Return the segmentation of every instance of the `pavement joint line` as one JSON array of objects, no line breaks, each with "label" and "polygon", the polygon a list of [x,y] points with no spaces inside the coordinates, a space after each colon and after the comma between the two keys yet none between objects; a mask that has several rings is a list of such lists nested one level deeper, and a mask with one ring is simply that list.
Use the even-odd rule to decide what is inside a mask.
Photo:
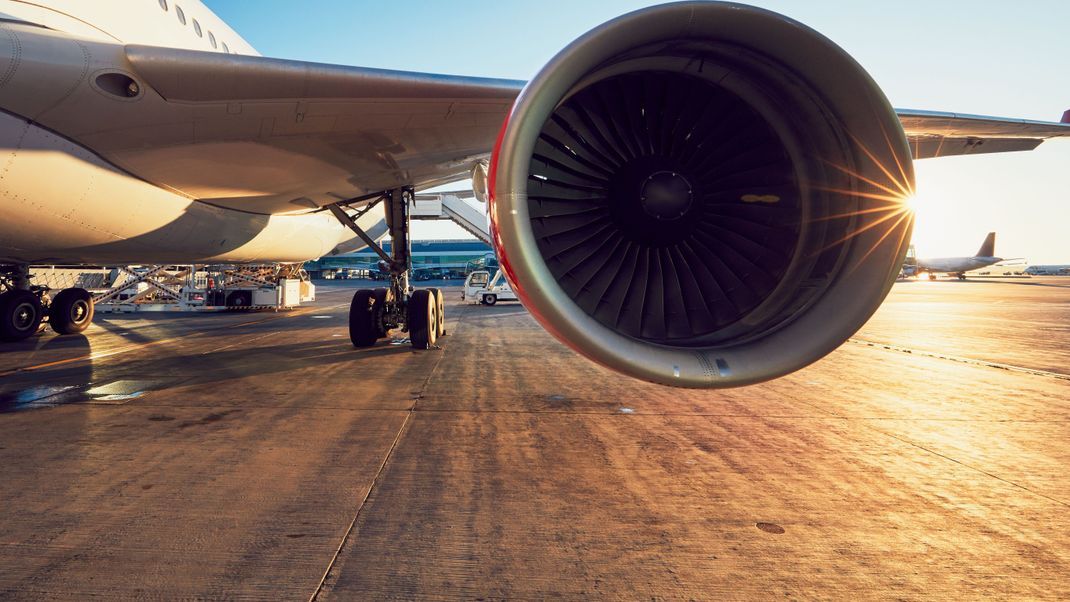
[{"label": "pavement joint line", "polygon": [[384,470],[406,429],[412,414],[411,409],[405,413],[402,424],[379,466],[371,483],[360,502],[354,515],[341,539],[315,589],[309,598],[309,602],[315,602],[325,586],[327,578],[334,567],[342,551],[354,530],[360,514],[382,476]]},{"label": "pavement joint line", "polygon": [[909,348],[862,339],[850,338],[848,342],[903,353],[973,365],[993,368],[1015,372],[1070,381],[1070,375],[1054,372],[988,361]]},{"label": "pavement joint line", "polygon": [[1013,481],[1004,478],[956,459],[945,454],[891,433],[886,432],[872,427],[868,427],[877,432],[945,459],[964,467],[973,470],[1004,483],[1053,502],[1065,506],[1070,507],[1070,503],[1050,496]]},{"label": "pavement joint line", "polygon": [[[367,491],[361,500],[348,527],[330,560],[317,586],[309,598],[309,602],[316,602],[324,587],[341,553],[355,530],[360,515],[372,493],[381,480],[386,467],[392,457],[395,450],[406,432],[411,419],[415,412],[417,404],[445,357],[445,351],[439,348],[439,355],[424,381],[418,394],[414,397],[396,436],[384,457]],[[461,319],[454,321],[453,334],[458,329]],[[461,312],[462,317],[467,312]]]},{"label": "pavement joint line", "polygon": [[223,346],[207,350],[201,353],[202,356],[232,348],[236,346],[243,345],[275,335],[282,333],[284,331],[279,330],[256,336],[239,341],[233,342]]}]

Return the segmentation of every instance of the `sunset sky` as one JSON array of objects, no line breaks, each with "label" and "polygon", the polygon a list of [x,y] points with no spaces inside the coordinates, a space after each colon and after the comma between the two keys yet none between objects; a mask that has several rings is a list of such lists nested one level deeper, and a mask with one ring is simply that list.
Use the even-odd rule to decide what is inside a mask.
[{"label": "sunset sky", "polygon": [[[884,89],[893,106],[1056,121],[1070,105],[1070,42],[1064,30],[1070,21],[1070,3],[1053,1],[985,3],[946,0],[867,3],[849,1],[779,0],[753,3],[788,15],[820,31],[854,55]],[[654,3],[629,0],[613,2],[472,0],[448,2],[358,2],[338,0],[205,0],[206,4],[265,55],[302,60],[419,71],[528,79],[565,44],[606,19]],[[1070,141],[1053,141],[1030,153],[947,158],[917,162],[918,217],[914,240],[920,256],[971,255],[988,231],[998,231],[996,253],[1004,257],[1024,257],[1033,263],[1070,263]],[[418,224],[415,234],[423,239],[467,236],[450,223]]]}]

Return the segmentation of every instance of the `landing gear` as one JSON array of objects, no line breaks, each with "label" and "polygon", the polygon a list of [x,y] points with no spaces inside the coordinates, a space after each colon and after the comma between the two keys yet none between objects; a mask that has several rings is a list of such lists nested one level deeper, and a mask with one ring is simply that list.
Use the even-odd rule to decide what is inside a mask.
[{"label": "landing gear", "polygon": [[28,290],[15,289],[0,294],[0,340],[7,341],[16,341],[25,339],[37,333],[44,316],[44,311],[40,298]]},{"label": "landing gear", "polygon": [[958,273],[957,276],[958,280],[962,281],[966,280],[966,276],[965,273]]},{"label": "landing gear", "polygon": [[78,288],[64,289],[54,297],[48,310],[48,321],[53,330],[59,334],[74,334],[83,332],[91,323],[94,313],[94,303],[91,294],[84,289]]},{"label": "landing gear", "polygon": [[411,189],[397,189],[388,192],[362,209],[358,218],[380,202],[384,203],[387,223],[391,239],[391,251],[388,255],[377,242],[373,240],[340,205],[330,205],[330,210],[340,222],[350,228],[381,258],[380,269],[389,273],[390,288],[364,289],[356,292],[351,303],[349,326],[350,337],[354,346],[360,348],[373,346],[378,340],[387,336],[392,329],[399,328],[408,332],[411,344],[415,349],[428,349],[434,347],[438,337],[445,335],[444,300],[441,292],[436,289],[413,290],[408,281],[412,270],[409,235],[409,204],[413,197]]},{"label": "landing gear", "polygon": [[45,321],[60,335],[84,332],[91,322],[94,314],[94,302],[91,294],[83,288],[64,289],[51,298],[49,287],[30,284],[29,265],[1,265],[0,270],[0,341],[16,341],[25,339],[41,331]]},{"label": "landing gear", "polygon": [[928,275],[928,279],[931,280],[936,280],[937,278],[935,273],[931,273],[931,271]]},{"label": "landing gear", "polygon": [[434,297],[437,308],[437,336],[441,337],[446,336],[444,308],[444,296],[441,290],[437,288],[430,288],[429,290]]},{"label": "landing gear", "polygon": [[355,294],[351,304],[349,323],[350,338],[354,346],[359,348],[373,346],[378,339],[386,337],[393,326],[387,322],[387,309],[393,305],[393,294],[389,289],[379,288],[377,289],[362,289]]},{"label": "landing gear", "polygon": [[418,349],[429,349],[435,346],[438,334],[438,303],[434,294],[429,289],[421,289],[414,292],[410,298],[407,307],[407,324],[412,347]]},{"label": "landing gear", "polygon": [[373,346],[378,339],[380,329],[377,323],[382,320],[383,308],[377,304],[372,289],[360,290],[355,294],[351,303],[349,322],[349,332],[351,341],[354,346],[359,348]]}]

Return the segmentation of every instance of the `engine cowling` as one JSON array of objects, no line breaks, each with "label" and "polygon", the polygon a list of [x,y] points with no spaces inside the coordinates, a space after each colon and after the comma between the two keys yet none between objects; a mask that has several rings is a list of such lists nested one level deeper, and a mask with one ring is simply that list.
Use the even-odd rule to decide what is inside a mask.
[{"label": "engine cowling", "polygon": [[906,203],[914,187],[910,151],[897,116],[878,86],[846,52],[818,33],[777,13],[737,4],[689,2],[644,9],[615,19],[584,35],[555,56],[523,90],[504,125],[491,162],[489,188],[493,239],[502,265],[518,297],[545,328],[581,354],[628,375],[663,384],[711,388],[753,384],[795,371],[833,351],[865,323],[887,295],[905,256],[913,220]]}]

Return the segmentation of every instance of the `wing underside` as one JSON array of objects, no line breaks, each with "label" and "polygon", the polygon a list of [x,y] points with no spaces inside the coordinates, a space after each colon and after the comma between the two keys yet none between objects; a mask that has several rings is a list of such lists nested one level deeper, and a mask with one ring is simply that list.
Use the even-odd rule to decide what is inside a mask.
[{"label": "wing underside", "polygon": [[159,187],[215,206],[261,214],[303,213],[334,203],[405,185],[422,187],[464,178],[478,161],[485,160],[522,82],[349,67],[230,54],[111,43],[81,38],[28,24],[7,23],[0,27],[0,108],[82,145],[118,168]]},{"label": "wing underside", "polygon": [[948,156],[1033,150],[1047,139],[1070,136],[1070,124],[1026,120],[907,109],[896,109],[916,160]]},{"label": "wing underside", "polygon": [[252,202],[270,213],[316,207],[400,185],[432,185],[465,177],[475,163],[488,157],[494,138],[522,83],[510,81],[401,72],[136,46],[126,48],[126,55],[133,67],[175,112],[182,114],[188,125],[171,140],[161,140],[162,131],[153,142],[153,152],[130,148],[119,152],[123,162],[135,171],[162,180],[196,198],[232,208],[248,207]]}]

